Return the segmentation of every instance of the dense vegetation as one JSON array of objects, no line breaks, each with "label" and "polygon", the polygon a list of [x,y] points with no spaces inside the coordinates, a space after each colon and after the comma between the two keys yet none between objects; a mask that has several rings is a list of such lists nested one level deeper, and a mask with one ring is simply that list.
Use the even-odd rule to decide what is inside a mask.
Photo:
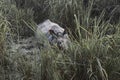
[{"label": "dense vegetation", "polygon": [[[120,80],[120,0],[0,0],[0,80],[55,80]],[[14,59],[12,58],[10,53],[7,47],[8,46],[10,45],[12,41],[18,43],[20,39],[27,38],[31,36],[34,36],[34,32],[36,28],[36,26],[35,25],[43,21],[48,18],[53,21],[57,23],[66,29],[69,34],[72,44],[68,50],[64,51],[63,51],[56,49],[40,50],[39,55],[40,53],[40,62],[36,62],[36,59],[32,59],[34,63],[31,63],[27,58],[26,60],[26,56],[21,56],[21,54],[13,55]],[[21,74],[20,78],[16,73],[16,72]],[[10,73],[14,73],[17,75],[15,76],[14,76]],[[16,67],[15,64],[19,64]]]}]

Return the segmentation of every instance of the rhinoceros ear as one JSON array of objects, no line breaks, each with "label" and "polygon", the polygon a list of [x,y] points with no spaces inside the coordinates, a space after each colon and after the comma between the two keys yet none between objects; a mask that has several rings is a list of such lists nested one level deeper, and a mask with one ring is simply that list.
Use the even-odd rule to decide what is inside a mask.
[{"label": "rhinoceros ear", "polygon": [[64,30],[63,35],[67,34],[66,30]]},{"label": "rhinoceros ear", "polygon": [[55,30],[49,30],[49,33],[55,38],[57,38],[57,36],[55,32],[53,31]]},{"label": "rhinoceros ear", "polygon": [[49,30],[50,34],[53,34],[55,32],[53,30]]},{"label": "rhinoceros ear", "polygon": [[52,35],[56,35],[54,31],[55,30],[49,30],[49,33]]}]

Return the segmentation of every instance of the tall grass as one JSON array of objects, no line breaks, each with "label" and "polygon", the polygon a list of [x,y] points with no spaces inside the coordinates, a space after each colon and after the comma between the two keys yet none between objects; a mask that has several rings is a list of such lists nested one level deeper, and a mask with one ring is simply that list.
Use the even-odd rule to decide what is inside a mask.
[{"label": "tall grass", "polygon": [[6,41],[5,43],[6,39],[6,34],[9,30],[9,27],[8,27],[10,24],[6,18],[6,16],[4,16],[4,10],[1,8],[4,6],[2,1],[0,1],[0,75],[3,77],[0,77],[1,80],[5,79],[5,75],[6,71],[5,72],[6,65],[8,62],[5,56],[6,54],[6,47],[5,45]]},{"label": "tall grass", "polygon": [[[117,9],[117,7],[112,10],[110,10],[112,15],[107,19],[105,19],[106,15],[106,10],[104,7],[107,5],[113,4],[112,1],[116,5],[118,1],[110,0],[109,4],[105,1],[89,0],[87,2],[83,2],[86,0],[24,0],[0,0],[0,71],[1,69],[0,74],[0,79],[3,80],[17,80],[21,79],[26,80],[119,80],[120,78],[120,43],[120,25],[119,21],[115,24],[111,24],[111,20],[113,16],[113,15]],[[10,34],[15,35],[13,39],[17,42],[19,42],[19,37],[24,37],[33,36],[34,31],[30,30],[35,28],[35,24],[34,22],[38,23],[42,21],[48,18],[49,18],[53,21],[56,22],[68,30],[71,41],[72,42],[68,50],[63,51],[56,48],[50,48],[46,50],[44,49],[40,49],[39,53],[34,52],[32,56],[30,57],[34,57],[32,59],[26,55],[24,57],[21,53],[15,52],[14,56],[7,49],[5,44],[8,38],[5,34]],[[93,14],[94,6],[97,6],[98,10],[98,12],[100,11],[99,15]],[[98,7],[102,4],[106,4],[104,6]],[[38,56],[40,56],[39,58],[38,60]]]}]

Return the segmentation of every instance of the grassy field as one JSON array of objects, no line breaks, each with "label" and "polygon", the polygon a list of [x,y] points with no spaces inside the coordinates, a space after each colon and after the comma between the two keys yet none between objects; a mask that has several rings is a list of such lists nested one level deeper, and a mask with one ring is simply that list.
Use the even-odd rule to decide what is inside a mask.
[{"label": "grassy field", "polygon": [[[0,0],[0,80],[120,80],[120,10],[120,0]],[[43,21],[48,18],[66,29],[69,35],[72,42],[68,50],[62,51],[56,48],[55,49],[51,48],[45,49],[33,50],[32,55],[20,52],[14,48],[17,48],[16,44],[20,44],[20,41],[24,39],[28,39],[29,37],[34,36],[35,29],[37,24]]]}]

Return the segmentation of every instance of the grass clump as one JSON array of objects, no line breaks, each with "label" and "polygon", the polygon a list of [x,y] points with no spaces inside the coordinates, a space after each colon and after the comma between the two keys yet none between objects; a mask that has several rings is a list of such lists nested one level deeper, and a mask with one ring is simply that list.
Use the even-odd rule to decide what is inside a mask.
[{"label": "grass clump", "polygon": [[[26,80],[119,80],[120,78],[120,51],[120,26],[119,19],[113,15],[120,12],[115,12],[118,8],[119,1],[110,0],[108,4],[106,0],[102,1],[98,0],[24,0],[0,0],[0,77],[1,80],[17,80],[21,79]],[[71,45],[70,45],[68,50],[60,50],[56,48],[51,48],[43,49],[36,48],[33,37],[29,42],[29,37],[33,36],[35,31],[32,31],[36,28],[35,24],[40,22],[49,17],[52,21],[56,22],[68,30],[71,41]],[[115,5],[111,11],[110,9],[110,13],[106,19],[106,15],[109,11],[107,11],[109,5]],[[118,21],[113,22],[114,18]],[[32,49],[30,48],[32,43]],[[95,13],[100,12],[97,14]]]}]

